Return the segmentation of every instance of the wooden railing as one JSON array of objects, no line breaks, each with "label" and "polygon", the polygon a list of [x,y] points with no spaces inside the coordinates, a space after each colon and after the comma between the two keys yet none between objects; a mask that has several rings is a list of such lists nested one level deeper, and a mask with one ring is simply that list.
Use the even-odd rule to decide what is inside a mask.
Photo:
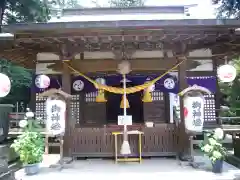
[{"label": "wooden railing", "polygon": [[[104,127],[100,128],[72,128],[70,134],[71,134],[72,142],[71,147],[73,147],[71,154],[77,157],[110,157],[114,155],[114,146],[113,137],[111,134],[111,132],[116,130],[116,128],[108,127]],[[173,124],[161,124],[152,128],[148,128],[144,127],[140,130],[144,132],[142,145],[143,151],[143,156],[171,156],[176,154],[176,141],[177,141],[175,129]],[[137,145],[137,137],[129,136],[129,142],[134,156],[138,152]],[[119,138],[119,149],[122,143],[122,138]]]}]

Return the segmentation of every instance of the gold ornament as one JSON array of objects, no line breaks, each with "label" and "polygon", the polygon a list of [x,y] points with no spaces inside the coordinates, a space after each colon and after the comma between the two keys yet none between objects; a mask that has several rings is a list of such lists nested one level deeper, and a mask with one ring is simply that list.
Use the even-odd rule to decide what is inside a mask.
[{"label": "gold ornament", "polygon": [[96,102],[100,103],[107,102],[107,99],[106,101],[104,90],[98,90],[98,94],[96,98]]},{"label": "gold ornament", "polygon": [[[123,94],[122,99],[120,104],[120,108],[122,108],[123,110],[124,106],[124,96]],[[130,108],[129,102],[127,98],[126,99],[126,108]]]}]

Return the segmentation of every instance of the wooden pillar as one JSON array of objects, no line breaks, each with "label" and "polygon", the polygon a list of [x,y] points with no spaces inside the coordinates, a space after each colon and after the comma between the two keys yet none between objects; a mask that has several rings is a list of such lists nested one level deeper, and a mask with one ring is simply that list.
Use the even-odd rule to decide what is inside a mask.
[{"label": "wooden pillar", "polygon": [[[71,90],[71,70],[69,69],[67,64],[62,61],[66,60],[70,60],[74,59],[75,56],[78,51],[77,47],[74,46],[74,44],[65,42],[67,43],[63,44],[62,44],[59,50],[59,54],[58,54],[60,58],[59,58],[62,62],[62,90],[67,93],[72,95]],[[71,108],[71,99],[67,99],[66,102],[66,119],[65,130],[63,148],[63,155],[66,159],[66,157],[71,157],[72,155],[72,138],[71,136],[73,127],[71,127],[73,120]]]},{"label": "wooden pillar", "polygon": [[[183,98],[181,95],[180,100],[180,117],[181,121],[179,125],[179,155],[182,156],[189,153],[189,139],[187,134],[185,130],[184,110],[183,109],[184,107],[183,102]],[[187,60],[186,60],[179,66],[178,70],[179,86],[179,88],[180,92],[186,88],[188,87],[186,79],[187,75]],[[178,59],[180,60],[178,61],[182,61],[183,60],[181,59],[186,57],[182,57]]]},{"label": "wooden pillar", "polygon": [[[216,80],[216,85],[215,100],[216,118],[217,116],[216,122],[217,120],[217,124],[221,124],[221,122],[219,118],[217,117],[219,117],[220,109],[220,100],[221,96],[220,91],[218,80]],[[219,59],[219,57],[215,56],[213,56],[212,60],[213,68],[213,72],[216,78],[217,78],[217,68],[221,61],[225,62],[224,61],[224,59]],[[212,55],[214,55],[218,53],[220,51],[216,49],[213,49],[212,51]]]},{"label": "wooden pillar", "polygon": [[[38,63],[35,61],[33,61],[37,63],[35,63],[35,68],[32,73],[32,81],[30,93],[30,98],[29,107],[31,110],[31,111],[35,113],[36,111],[36,89],[34,88],[35,84],[36,68],[36,64]],[[36,57],[37,59],[37,54]]]},{"label": "wooden pillar", "polygon": [[[32,88],[31,86],[30,94],[30,98],[29,107],[31,110],[31,111],[35,113],[36,111],[36,91],[33,86]],[[34,73],[33,78],[34,80],[35,75]],[[34,84],[34,81],[33,82]]]},{"label": "wooden pillar", "polygon": [[[72,119],[71,108],[71,99],[67,99],[66,102],[66,126],[64,138],[63,153],[64,157],[71,157],[71,123]],[[71,94],[71,73],[67,65],[63,63],[62,76],[62,90],[67,93],[70,94]],[[62,60],[64,60],[63,57]]]}]

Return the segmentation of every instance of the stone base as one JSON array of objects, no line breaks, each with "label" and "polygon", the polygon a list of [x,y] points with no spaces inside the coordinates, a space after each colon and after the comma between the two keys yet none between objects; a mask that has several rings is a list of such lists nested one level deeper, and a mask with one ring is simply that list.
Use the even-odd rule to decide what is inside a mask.
[{"label": "stone base", "polygon": [[61,160],[63,161],[59,160],[57,164],[50,165],[50,168],[55,168],[61,170],[65,168],[71,168],[72,167],[71,163],[73,162],[73,158],[69,157],[65,157]]},{"label": "stone base", "polygon": [[3,172],[0,176],[0,180],[15,180],[14,173],[9,171],[10,172],[4,173]]},{"label": "stone base", "polygon": [[14,180],[14,177],[13,172],[10,171],[8,167],[8,163],[9,151],[9,145],[0,145],[0,180]]}]

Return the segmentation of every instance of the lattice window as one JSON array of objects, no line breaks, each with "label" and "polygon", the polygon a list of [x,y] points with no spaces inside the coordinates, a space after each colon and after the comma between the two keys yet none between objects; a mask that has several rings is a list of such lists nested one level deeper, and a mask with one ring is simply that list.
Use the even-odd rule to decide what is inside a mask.
[{"label": "lattice window", "polygon": [[74,95],[72,95],[71,106],[72,115],[73,119],[76,119],[76,123],[79,123],[79,119],[80,107],[80,103],[79,98],[80,100],[80,95],[78,94]]},{"label": "lattice window", "polygon": [[90,92],[85,94],[85,102],[96,102],[96,98],[98,93],[97,91],[95,92]]},{"label": "lattice window", "polygon": [[35,114],[36,118],[40,118],[41,120],[41,124],[44,124],[45,123],[46,115],[46,108],[45,103],[47,98],[45,97],[39,97],[39,93],[36,93],[36,109]]},{"label": "lattice window", "polygon": [[205,122],[214,122],[216,121],[216,117],[215,102],[215,95],[213,94],[209,95],[204,95],[205,100],[204,109]]},{"label": "lattice window", "polygon": [[154,124],[160,123],[164,123],[166,122],[165,113],[164,93],[159,91],[154,91],[153,90],[152,95],[153,102],[149,103],[145,103],[143,104],[144,108],[144,121],[150,121],[156,123]]},{"label": "lattice window", "polygon": [[152,93],[152,97],[153,101],[164,101],[164,93],[159,91],[153,91]]},{"label": "lattice window", "polygon": [[[40,118],[41,120],[41,122],[43,125],[47,117],[46,112],[46,103],[47,97],[39,97],[39,95],[37,92],[36,97],[36,113],[35,111],[36,118]],[[79,113],[80,103],[79,101],[80,95],[74,95],[72,96],[71,105],[72,116],[78,123],[79,121]]]}]

